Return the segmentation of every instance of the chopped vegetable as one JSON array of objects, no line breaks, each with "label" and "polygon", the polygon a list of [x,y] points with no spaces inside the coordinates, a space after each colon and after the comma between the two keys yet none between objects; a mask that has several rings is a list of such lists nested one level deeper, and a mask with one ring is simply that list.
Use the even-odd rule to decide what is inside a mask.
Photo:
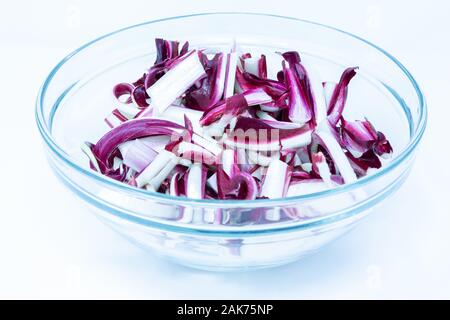
[{"label": "chopped vegetable", "polygon": [[341,131],[342,139],[347,150],[352,153],[355,157],[359,157],[363,154],[372,149],[379,156],[389,157],[392,151],[392,147],[381,132],[377,132],[373,126],[369,121],[359,121],[351,122],[341,119]]},{"label": "chopped vegetable", "polygon": [[291,168],[284,162],[280,160],[274,160],[269,164],[261,189],[261,196],[266,197],[271,199],[284,197],[288,189],[290,183],[291,175]]},{"label": "chopped vegetable", "polygon": [[140,139],[137,139],[131,142],[133,143],[128,147],[126,152],[122,154],[123,159],[123,163],[129,167],[137,172],[140,172],[150,164],[154,159],[157,156],[158,152],[153,149],[149,146],[141,141]]},{"label": "chopped vegetable", "polygon": [[181,132],[182,127],[170,121],[153,119],[133,119],[122,124],[108,132],[92,147],[92,151],[98,162],[100,170],[103,172],[112,167],[112,162],[119,145],[123,143],[134,139],[151,136],[164,135],[168,135],[170,136]]},{"label": "chopped vegetable", "polygon": [[[178,41],[156,39],[156,60],[146,73],[133,82],[121,82],[111,90],[118,103],[104,120],[111,129],[94,144],[87,142],[80,147],[88,158],[90,169],[134,187],[175,196],[196,199],[245,200],[274,199],[318,192],[353,182],[382,166],[381,158],[387,159],[392,155],[393,149],[383,132],[377,131],[369,120],[349,120],[344,113],[352,79],[357,75],[357,67],[345,68],[338,82],[324,81],[314,67],[304,62],[297,51],[257,53],[239,52],[234,45],[230,53],[199,49],[190,49],[187,41],[181,48]],[[217,224],[228,223],[236,218],[221,209],[205,211],[200,221]],[[294,214],[276,208],[249,219],[265,221],[279,221]],[[181,222],[197,222],[196,208],[185,208],[177,218]],[[317,208],[309,206],[310,214],[316,214]]]},{"label": "chopped vegetable", "polygon": [[311,105],[309,88],[310,84],[305,81],[307,76],[305,70],[300,64],[293,61],[287,66],[283,63],[284,74],[289,90],[289,119],[293,122],[303,124],[309,122],[313,117],[313,109]]},{"label": "chopped vegetable", "polygon": [[195,199],[203,199],[205,196],[206,179],[207,171],[206,167],[199,163],[193,163],[185,176],[185,184],[186,196]]},{"label": "chopped vegetable", "polygon": [[343,73],[339,82],[334,88],[332,95],[329,99],[328,110],[327,112],[329,121],[334,125],[338,122],[342,115],[346,101],[347,97],[348,87],[350,81],[356,74],[356,68],[347,68]]},{"label": "chopped vegetable", "polygon": [[285,148],[298,148],[310,144],[312,129],[309,124],[301,126],[294,123],[278,121],[271,121],[254,118],[239,116],[233,130],[227,133],[225,143],[229,145],[247,149],[259,151],[278,150]]},{"label": "chopped vegetable", "polygon": [[156,112],[156,114],[161,114],[180,96],[197,81],[205,75],[205,71],[201,63],[196,50],[194,50],[186,54],[186,57],[167,72],[151,86],[146,90],[151,100],[151,106]]},{"label": "chopped vegetable", "polygon": [[348,160],[344,152],[338,142],[335,138],[328,126],[324,123],[315,133],[315,138],[317,136],[318,144],[325,148],[330,155],[341,175],[345,182],[346,183],[350,183],[356,181],[357,177]]},{"label": "chopped vegetable", "polygon": [[142,187],[148,184],[152,186],[156,191],[164,179],[169,175],[172,170],[177,164],[177,157],[171,152],[164,150],[159,153],[149,165],[137,176],[136,181],[138,187]]}]

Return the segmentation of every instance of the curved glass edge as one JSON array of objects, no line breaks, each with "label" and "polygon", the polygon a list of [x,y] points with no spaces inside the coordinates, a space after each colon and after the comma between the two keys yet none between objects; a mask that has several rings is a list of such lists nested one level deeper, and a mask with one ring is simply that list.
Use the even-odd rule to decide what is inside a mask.
[{"label": "curved glass edge", "polygon": [[[122,191],[154,200],[165,200],[175,205],[197,205],[227,208],[236,207],[256,207],[285,205],[301,201],[315,199],[350,191],[365,185],[389,172],[395,168],[414,151],[422,137],[426,126],[427,118],[427,107],[425,99],[419,85],[407,69],[394,57],[383,49],[360,37],[339,29],[319,23],[292,17],[261,13],[235,12],[218,12],[214,13],[202,13],[165,18],[142,23],[126,27],[102,36],[82,46],[65,57],[55,66],[46,79],[37,96],[35,114],[39,130],[47,145],[64,163],[101,183],[118,189]],[[120,32],[130,29],[159,22],[199,16],[208,16],[210,15],[243,15],[264,16],[297,21],[312,24],[338,32],[359,40],[381,52],[396,64],[411,82],[419,99],[420,107],[419,121],[415,132],[406,148],[390,162],[386,166],[369,176],[364,177],[354,182],[331,189],[304,195],[275,199],[243,200],[215,200],[182,198],[136,188],[122,183],[83,167],[73,162],[68,154],[58,146],[52,138],[50,130],[43,113],[43,100],[47,89],[56,72],[69,60],[79,52],[101,40]]]},{"label": "curved glass edge", "polygon": [[410,170],[404,171],[398,179],[372,197],[364,201],[349,209],[329,215],[304,221],[300,221],[294,224],[282,226],[274,224],[270,225],[263,225],[259,228],[254,228],[254,226],[238,226],[219,229],[208,228],[207,226],[201,228],[193,225],[172,224],[161,222],[127,213],[119,208],[115,208],[104,201],[88,195],[81,187],[75,184],[62,173],[57,167],[52,164],[52,168],[60,180],[65,185],[79,197],[90,205],[102,211],[121,219],[147,227],[165,231],[185,234],[210,236],[217,237],[242,237],[272,235],[305,230],[309,230],[345,220],[353,217],[359,214],[366,212],[391,195],[401,186],[406,179]]}]

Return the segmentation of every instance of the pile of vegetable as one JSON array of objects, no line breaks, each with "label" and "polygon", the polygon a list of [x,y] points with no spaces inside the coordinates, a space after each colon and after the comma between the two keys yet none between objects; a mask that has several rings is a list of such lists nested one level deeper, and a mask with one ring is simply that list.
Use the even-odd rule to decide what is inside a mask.
[{"label": "pile of vegetable", "polygon": [[201,49],[190,49],[188,42],[181,46],[179,42],[156,39],[157,60],[145,74],[133,83],[119,83],[112,89],[118,106],[104,120],[111,129],[96,144],[86,143],[81,147],[89,158],[91,168],[109,177],[130,185],[156,192],[198,199],[247,199],[278,198],[298,195],[331,188],[353,182],[382,165],[380,158],[388,158],[392,153],[392,148],[384,134],[376,130],[369,120],[350,121],[342,117],[350,83],[357,73],[357,67],[345,69],[338,82],[322,82],[313,71],[305,68],[298,52],[293,51],[256,56],[238,51],[211,53]]}]

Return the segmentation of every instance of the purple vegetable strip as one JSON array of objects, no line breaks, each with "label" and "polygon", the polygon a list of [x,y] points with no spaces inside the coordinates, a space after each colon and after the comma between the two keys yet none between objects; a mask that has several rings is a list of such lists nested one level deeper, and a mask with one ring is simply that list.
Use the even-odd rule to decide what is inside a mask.
[{"label": "purple vegetable strip", "polygon": [[172,58],[167,58],[162,61],[155,64],[149,69],[148,73],[144,75],[143,79],[144,80],[135,85],[143,84],[146,90],[151,86],[165,74],[169,70],[187,57],[188,57],[188,49],[189,45],[187,41],[181,50],[179,55]]},{"label": "purple vegetable strip", "polygon": [[116,98],[119,102],[126,103],[131,103],[132,101],[131,95],[134,88],[134,86],[128,83],[120,83],[116,85],[115,85],[113,89],[113,93]]},{"label": "purple vegetable strip", "polygon": [[266,93],[263,89],[258,88],[256,89],[251,89],[243,93],[244,97],[247,102],[248,106],[253,106],[263,104],[267,104],[273,101],[271,96]]},{"label": "purple vegetable strip", "polygon": [[175,173],[172,177],[170,183],[170,185],[169,194],[173,196],[181,196],[181,194],[178,187],[179,175],[180,175],[179,173]]},{"label": "purple vegetable strip", "polygon": [[127,121],[129,119],[122,115],[118,109],[114,109],[110,115],[104,119],[105,123],[111,128],[114,128]]},{"label": "purple vegetable strip", "polygon": [[312,159],[312,169],[316,175],[318,175],[325,182],[331,184],[332,180],[331,179],[331,174],[329,166],[328,166],[326,158],[322,152],[317,152],[319,153],[313,153],[311,157]]},{"label": "purple vegetable strip", "polygon": [[291,180],[292,168],[290,167],[284,162],[280,160],[275,160],[269,165],[268,170],[263,182],[261,189],[261,196],[266,197],[271,199],[284,197],[288,189]]},{"label": "purple vegetable strip", "polygon": [[[232,177],[231,182],[231,189],[236,191],[236,199],[249,200],[253,200],[257,198],[258,192],[258,187],[254,178],[248,173],[244,172],[240,172],[240,173]],[[231,193],[230,191],[228,195]]]},{"label": "purple vegetable strip", "polygon": [[223,115],[228,115],[235,116],[240,114],[244,112],[247,107],[269,102],[271,101],[271,97],[265,93],[265,91],[261,89],[250,89],[242,93],[234,95],[224,101],[219,102],[217,105],[205,111],[203,115],[200,120],[200,124],[204,126],[209,125],[223,117]]},{"label": "purple vegetable strip", "polygon": [[144,143],[138,139],[133,141],[131,145],[125,154],[122,154],[123,159],[123,163],[134,170],[140,173],[144,169],[151,163],[158,153]]},{"label": "purple vegetable strip", "polygon": [[242,117],[238,117],[234,130],[228,133],[228,140],[250,149],[277,150],[283,147],[285,148],[300,147],[309,144],[311,137],[312,129],[310,125],[308,124],[301,126],[293,123],[263,120],[255,118]]},{"label": "purple vegetable strip", "polygon": [[149,105],[148,101],[149,97],[145,89],[144,85],[140,85],[138,86],[137,86],[132,90],[131,95],[132,100],[139,108],[144,109],[148,107]]},{"label": "purple vegetable strip", "polygon": [[226,99],[225,104],[225,106],[223,114],[226,115],[236,116],[237,115],[243,113],[244,110],[249,106],[248,101],[245,94],[238,94]]},{"label": "purple vegetable strip", "polygon": [[349,83],[356,73],[357,68],[347,68],[343,73],[338,84],[336,86],[331,97],[329,102],[327,114],[328,114],[328,119],[332,125],[336,125],[342,115],[346,101],[347,97],[348,87]]},{"label": "purple vegetable strip", "polygon": [[341,122],[341,135],[343,143],[349,152],[350,151],[354,156],[358,157],[369,150],[373,150],[377,155],[386,157],[390,156],[392,152],[392,148],[390,144],[386,139],[383,133],[376,131],[372,124],[368,120],[364,121],[354,121],[356,122],[345,121],[342,117]]},{"label": "purple vegetable strip", "polygon": [[286,52],[282,55],[288,63],[288,67],[283,61],[283,69],[285,81],[289,88],[289,118],[292,122],[301,123],[306,123],[313,119],[315,104],[308,75],[306,70],[300,61],[300,55],[296,52]]},{"label": "purple vegetable strip", "polygon": [[303,88],[301,86],[300,80],[293,70],[289,68],[284,69],[286,81],[288,85],[289,89],[289,119],[293,122],[302,124],[306,123],[312,119],[312,109],[309,105],[308,101]]},{"label": "purple vegetable strip", "polygon": [[297,182],[295,181],[307,180],[312,179],[312,177],[309,173],[304,171],[301,169],[294,168],[294,170],[291,175],[291,184]]},{"label": "purple vegetable strip", "polygon": [[227,55],[219,53],[214,56],[212,60],[204,59],[203,65],[207,76],[201,80],[201,83],[199,87],[192,90],[188,91],[184,99],[185,105],[191,108],[199,110],[207,110],[216,104],[222,99],[224,92],[227,73],[227,67],[230,62]]},{"label": "purple vegetable strip", "polygon": [[115,150],[117,150],[118,145],[131,140],[144,137],[158,135],[169,135],[178,134],[185,128],[169,121],[152,119],[134,119],[126,122],[117,127],[114,128],[102,137],[93,148],[93,151],[99,163],[100,169],[103,171],[112,166],[112,155]]},{"label": "purple vegetable strip", "polygon": [[260,78],[267,78],[267,66],[266,57],[265,55],[261,55],[261,57],[258,62],[258,74]]},{"label": "purple vegetable strip", "polygon": [[206,186],[207,170],[206,166],[197,163],[190,166],[188,171],[185,175],[185,184],[186,196],[190,198],[197,199],[201,199],[205,198],[205,190]]},{"label": "purple vegetable strip", "polygon": [[346,152],[346,155],[353,169],[358,177],[361,177],[366,175],[368,170],[371,168],[378,169],[382,166],[381,162],[375,153],[371,150],[369,150],[358,158],[354,157],[350,152]]},{"label": "purple vegetable strip", "polygon": [[227,55],[227,63],[226,68],[225,81],[223,97],[225,99],[230,97],[234,94],[235,78],[236,71],[237,65],[237,53],[233,52],[228,54]]},{"label": "purple vegetable strip", "polygon": [[155,109],[157,115],[161,115],[175,100],[181,96],[195,83],[205,77],[205,72],[204,67],[201,63],[198,51],[193,50],[180,57],[179,57],[173,61],[166,73],[147,89],[147,93],[151,100],[152,107]]},{"label": "purple vegetable strip", "polygon": [[328,153],[331,157],[335,165],[338,169],[343,178],[346,183],[350,183],[356,181],[357,177],[342,149],[341,146],[337,140],[333,131],[333,127],[328,123],[322,123],[322,127],[315,131],[313,135],[313,139],[315,147],[318,145],[322,146]]},{"label": "purple vegetable strip", "polygon": [[187,160],[197,163],[201,163],[209,165],[215,165],[217,161],[217,157],[213,154],[207,150],[195,144],[190,143],[182,141],[174,147],[171,151],[178,155],[180,157]]},{"label": "purple vegetable strip", "polygon": [[248,90],[261,88],[275,100],[276,100],[287,91],[287,87],[281,82],[274,80],[268,79],[264,79],[252,74],[247,72],[243,72],[238,69],[236,71],[236,80],[241,92],[244,91],[248,91]]},{"label": "purple vegetable strip", "polygon": [[154,62],[155,65],[165,61],[169,59],[173,59],[179,56],[180,55],[182,55],[188,51],[188,42],[186,42],[180,52],[179,51],[179,42],[177,41],[164,40],[164,39],[157,38],[156,40],[155,38],[155,43],[157,51],[157,57],[155,63]]},{"label": "purple vegetable strip", "polygon": [[170,180],[169,190],[169,194],[175,196],[186,196],[184,177],[187,171],[185,167],[179,165],[175,167],[174,171],[175,171]]},{"label": "purple vegetable strip", "polygon": [[222,160],[217,166],[217,177],[218,195],[220,199],[242,199],[251,200],[256,198],[258,191],[258,187],[253,177],[248,173],[242,172],[237,164],[238,158],[237,153],[227,149],[221,156]]}]

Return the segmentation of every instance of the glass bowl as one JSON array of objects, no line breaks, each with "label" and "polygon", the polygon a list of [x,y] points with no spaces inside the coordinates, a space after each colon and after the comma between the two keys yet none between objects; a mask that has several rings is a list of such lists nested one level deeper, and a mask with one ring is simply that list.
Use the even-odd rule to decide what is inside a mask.
[{"label": "glass bowl", "polygon": [[[358,37],[331,27],[298,19],[264,14],[236,13],[215,13],[184,16],[153,21],[126,28],[106,35],[83,46],[66,57],[53,69],[40,90],[36,106],[37,123],[43,139],[49,163],[60,180],[106,223],[135,243],[160,255],[184,265],[202,269],[227,271],[277,266],[294,261],[315,251],[352,228],[379,203],[401,186],[410,171],[416,149],[426,126],[426,105],[421,91],[410,73],[393,57],[382,49]],[[135,80],[153,63],[155,54],[153,39],[157,37],[189,41],[193,47],[226,48],[234,41],[242,48],[251,52],[268,50],[273,51],[298,50],[306,63],[313,64],[324,79],[336,81],[345,66],[359,66],[359,76],[352,82],[346,113],[347,117],[357,119],[368,117],[379,131],[383,131],[393,144],[395,157],[381,169],[351,184],[307,195],[279,199],[244,201],[197,200],[171,196],[138,189],[107,178],[89,169],[87,160],[80,150],[80,144],[85,141],[96,142],[107,129],[102,120],[116,104],[110,90],[115,83]]]}]

